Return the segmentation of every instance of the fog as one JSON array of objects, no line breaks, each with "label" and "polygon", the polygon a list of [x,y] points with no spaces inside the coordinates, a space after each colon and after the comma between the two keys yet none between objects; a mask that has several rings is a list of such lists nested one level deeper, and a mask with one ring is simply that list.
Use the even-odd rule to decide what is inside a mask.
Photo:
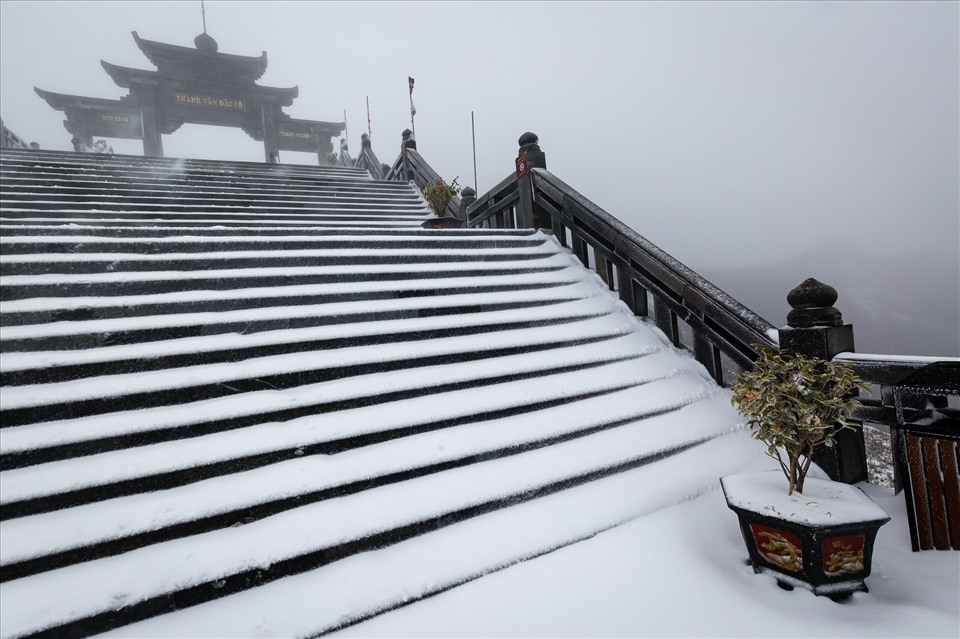
[{"label": "fog", "polygon": [[[956,2],[534,3],[383,3],[217,2],[206,2],[207,29],[224,53],[269,56],[262,85],[299,88],[299,97],[286,112],[298,118],[341,121],[346,110],[351,151],[358,151],[360,134],[367,131],[366,96],[370,100],[373,149],[384,163],[395,160],[402,130],[410,126],[406,77],[414,76],[418,149],[440,174],[472,186],[471,111],[475,112],[478,191],[482,193],[511,172],[520,133],[537,132],[551,171],[668,252],[707,277],[778,326],[785,324],[787,291],[808,276],[836,286],[845,320],[854,323],[858,351],[960,356],[960,6]],[[99,61],[152,70],[130,35],[191,47],[202,28],[200,2],[4,2],[0,3],[0,115],[13,132],[48,149],[71,149],[62,114],[45,105],[32,88],[110,99],[126,95],[103,71]],[[238,129],[186,125],[163,140],[165,155],[263,161],[263,146]],[[109,140],[118,153],[143,153],[140,141]],[[315,155],[281,152],[282,162],[315,163]]]}]

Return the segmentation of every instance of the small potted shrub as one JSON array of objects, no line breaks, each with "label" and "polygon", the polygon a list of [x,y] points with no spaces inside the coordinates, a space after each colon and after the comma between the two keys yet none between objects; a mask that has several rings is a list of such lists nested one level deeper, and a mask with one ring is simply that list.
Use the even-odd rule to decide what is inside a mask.
[{"label": "small potted shrub", "polygon": [[426,221],[423,226],[429,228],[458,228],[462,226],[462,221],[452,216],[445,216],[445,211],[453,197],[460,193],[457,175],[449,185],[440,177],[428,183],[422,190],[423,197],[439,219]]},{"label": "small potted shrub", "polygon": [[797,584],[838,599],[858,590],[867,591],[864,579],[870,574],[873,546],[877,531],[890,518],[857,488],[846,484],[806,477],[817,446],[834,446],[836,430],[856,427],[848,421],[850,413],[858,404],[852,392],[865,387],[846,364],[812,358],[785,350],[775,350],[757,343],[760,356],[752,370],[739,374],[731,402],[746,416],[754,438],[766,444],[768,454],[778,462],[782,475],[778,471],[728,476],[720,479],[728,506],[738,515],[741,529],[755,572],[774,571],[780,584],[790,589]]}]

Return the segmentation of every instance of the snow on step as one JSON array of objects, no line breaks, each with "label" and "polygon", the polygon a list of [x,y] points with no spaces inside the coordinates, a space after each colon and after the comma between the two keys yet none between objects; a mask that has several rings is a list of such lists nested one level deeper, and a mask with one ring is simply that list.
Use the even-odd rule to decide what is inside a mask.
[{"label": "snow on step", "polygon": [[532,284],[553,285],[579,285],[570,276],[562,271],[536,273],[521,272],[505,275],[451,279],[378,281],[374,280],[361,282],[296,285],[281,287],[261,287],[225,290],[181,291],[170,293],[118,296],[32,298],[8,301],[0,306],[0,319],[5,314],[90,308],[101,308],[117,306],[168,305],[201,301],[259,299],[292,295],[311,296],[332,295],[357,292],[364,293],[389,291],[422,292],[459,288],[481,288],[501,284],[528,285]]},{"label": "snow on step", "polygon": [[[41,371],[50,367],[134,359],[146,359],[180,354],[185,355],[234,349],[341,338],[361,338],[374,336],[495,325],[510,322],[540,322],[568,318],[584,318],[601,314],[597,299],[577,299],[577,286],[533,291],[499,292],[486,295],[452,295],[430,302],[431,308],[447,308],[461,305],[520,300],[550,302],[552,305],[459,315],[444,315],[297,329],[280,330],[241,334],[234,332],[72,351],[18,352],[5,353],[0,361],[0,372],[35,370]],[[335,303],[319,306],[275,307],[256,309],[259,313],[235,312],[179,314],[172,317],[188,324],[211,324],[276,318],[337,316],[347,314],[415,309],[424,305],[424,300],[407,298],[393,303]],[[174,324],[147,323],[147,328]],[[36,337],[25,330],[27,336]]]},{"label": "snow on step", "polygon": [[[5,471],[0,489],[0,503],[7,503],[188,468],[284,448],[312,445],[320,442],[391,430],[426,422],[430,413],[417,415],[413,422],[384,419],[373,421],[370,416],[377,411],[362,411],[358,414],[331,414],[287,422],[280,425],[273,423],[215,434],[65,460]],[[642,384],[677,374],[684,363],[673,360],[669,351],[623,366],[592,370],[589,375],[572,376],[552,382],[578,382],[582,391],[593,392],[620,383]],[[494,406],[502,408],[511,405],[510,398],[517,392],[507,384],[493,390],[503,396]],[[663,398],[667,405],[687,395],[683,392]],[[602,376],[603,383],[599,386],[583,377]],[[611,376],[616,373],[633,375],[620,377],[614,382]],[[676,389],[672,385],[660,386],[664,390]],[[530,389],[530,384],[517,384],[521,388]],[[356,392],[347,387],[344,393]],[[361,415],[365,421],[356,421]],[[363,378],[359,383],[371,381]]]},{"label": "snow on step", "polygon": [[[73,566],[0,585],[0,617],[14,616],[14,632],[38,630],[35,619],[42,617],[65,620],[93,615],[114,608],[116,601],[137,601],[227,577],[249,569],[269,567],[273,563],[439,515],[507,496],[518,495],[573,476],[624,463],[666,448],[643,441],[642,435],[649,431],[656,440],[659,430],[670,430],[670,424],[648,430],[643,422],[523,454],[425,476],[293,510],[242,526],[172,541],[82,565]],[[73,594],[59,601],[49,601],[49,593],[56,591]],[[16,628],[16,621],[23,619],[25,627]]]},{"label": "snow on step", "polygon": [[[0,564],[137,533],[278,499],[401,471],[536,442],[593,429],[628,419],[638,422],[636,437],[643,438],[652,450],[713,435],[712,429],[689,417],[694,412],[708,411],[726,398],[712,398],[688,411],[681,410],[707,398],[707,390],[697,375],[679,374],[609,394],[526,414],[469,424],[461,427],[428,432],[330,456],[312,456],[166,490],[99,502],[64,510],[0,522],[0,534],[13,541],[0,548]],[[213,451],[223,456],[236,452],[236,448],[218,449],[229,437],[207,436],[212,441],[175,442],[156,447],[164,450],[144,451],[139,457],[152,456],[153,468],[149,471],[168,470],[174,456],[182,467],[210,463]],[[101,464],[135,468],[136,461],[98,459]],[[317,428],[313,432],[316,440],[330,437],[330,433]],[[300,445],[315,443],[303,436],[294,442]],[[382,430],[398,427],[389,423],[377,425]],[[663,395],[677,403],[661,404]],[[208,455],[196,455],[197,448],[203,448]],[[258,442],[262,444],[277,446],[277,442]],[[179,459],[184,454],[194,459]]]},{"label": "snow on step", "polygon": [[[260,587],[107,632],[103,637],[183,637],[316,636],[431,595],[588,538],[621,524],[696,496],[717,485],[715,475],[740,472],[743,466],[736,461],[747,443],[741,433],[734,433],[657,462],[537,499],[518,508],[499,510],[386,547],[348,557],[318,569],[266,584]],[[716,406],[705,417],[716,420],[719,413],[729,412],[729,406]],[[671,490],[651,490],[650,486],[661,486],[666,479]],[[704,467],[716,472],[697,472]]]},{"label": "snow on step", "polygon": [[[337,411],[335,415],[307,416],[279,423],[263,419],[259,424],[215,435],[216,452],[203,453],[207,458],[224,459],[340,439],[389,430],[384,423],[397,430],[423,423],[463,420],[474,414],[482,415],[529,405],[647,383],[665,376],[660,355],[639,361],[645,366],[637,366],[633,359],[599,360],[596,365],[572,372],[550,372],[558,356],[548,352],[548,361],[543,364],[546,375],[531,367],[519,368],[521,357],[508,358],[513,362],[499,361],[499,372],[516,376],[518,372],[530,376],[506,383],[498,382],[489,386],[490,392],[479,392],[474,388],[446,391]],[[11,453],[165,428],[183,428],[222,415],[269,414],[271,409],[312,403],[325,385],[311,385],[284,392],[283,397],[266,391],[248,394],[241,406],[229,398],[218,398],[188,405],[120,412],[0,431],[0,441],[4,450]],[[1,474],[5,479],[26,478],[16,486],[0,484],[12,500],[47,494],[43,490],[72,490],[89,484],[90,479],[73,476],[57,479],[33,466]],[[357,381],[364,383],[387,384],[390,392],[417,386],[443,370],[440,366],[417,369],[415,379],[395,373],[378,374]],[[131,473],[158,472],[183,465],[179,459],[169,459],[161,466],[106,469],[97,474],[108,482],[112,477],[129,478]],[[454,383],[470,379],[483,380],[486,370],[478,370],[475,378],[449,378]],[[478,362],[478,368],[489,369],[496,365],[491,362]]]},{"label": "snow on step", "polygon": [[[0,156],[0,262],[13,274],[2,277],[1,337],[5,350],[0,369],[10,382],[0,387],[0,407],[19,425],[0,428],[0,504],[0,570],[0,637],[42,632],[73,637],[98,632],[181,634],[315,633],[331,629],[583,538],[689,496],[715,481],[711,456],[729,454],[740,421],[701,366],[669,345],[659,331],[633,317],[604,284],[547,234],[522,231],[420,229],[430,214],[418,191],[406,183],[374,183],[364,172],[269,165],[4,151]],[[376,584],[368,580],[370,556],[406,571]],[[290,584],[303,584],[323,606],[301,605],[291,612]],[[173,614],[148,619],[168,609],[194,605]]]}]

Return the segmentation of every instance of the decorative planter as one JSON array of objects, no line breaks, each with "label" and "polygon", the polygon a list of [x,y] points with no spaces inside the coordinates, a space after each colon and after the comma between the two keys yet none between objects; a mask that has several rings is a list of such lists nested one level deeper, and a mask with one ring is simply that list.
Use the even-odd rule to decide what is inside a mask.
[{"label": "decorative planter", "polygon": [[738,514],[741,531],[755,572],[774,572],[780,585],[789,589],[795,586],[808,588],[817,594],[841,600],[856,591],[868,591],[864,579],[870,575],[874,543],[878,529],[891,518],[855,486],[807,477],[802,494],[787,495],[786,480],[780,470],[723,477],[721,481],[728,507]]},{"label": "decorative planter", "polygon": [[450,216],[446,216],[444,217],[432,218],[425,221],[420,225],[424,228],[463,228],[463,221],[457,218]]}]

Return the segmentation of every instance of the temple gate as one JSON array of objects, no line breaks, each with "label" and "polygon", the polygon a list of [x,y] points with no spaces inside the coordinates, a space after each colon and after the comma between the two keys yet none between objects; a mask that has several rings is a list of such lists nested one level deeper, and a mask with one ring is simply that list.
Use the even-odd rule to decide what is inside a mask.
[{"label": "temple gate", "polygon": [[185,123],[239,127],[254,139],[263,143],[266,162],[278,161],[280,150],[318,153],[318,164],[326,164],[327,156],[334,150],[330,139],[342,133],[346,124],[292,118],[283,112],[298,95],[298,87],[280,88],[261,86],[256,83],[268,67],[266,51],[257,57],[219,53],[216,41],[205,32],[194,38],[195,49],[142,39],[134,30],[133,37],[138,47],[158,69],[154,71],[123,67],[101,61],[102,66],[118,86],[128,89],[130,94],[117,100],[95,98],[55,93],[35,88],[36,93],[52,107],[65,113],[64,127],[82,144],[91,147],[94,136],[142,139],[145,156],[163,156],[162,135],[172,133]]}]

